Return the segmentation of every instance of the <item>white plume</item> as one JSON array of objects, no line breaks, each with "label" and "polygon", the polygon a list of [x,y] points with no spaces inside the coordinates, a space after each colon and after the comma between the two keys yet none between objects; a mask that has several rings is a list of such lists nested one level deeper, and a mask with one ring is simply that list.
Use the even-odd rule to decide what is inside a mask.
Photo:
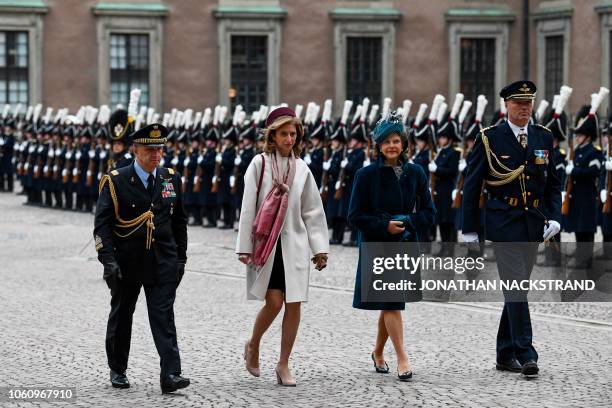
[{"label": "white plume", "polygon": [[500,98],[500,112],[505,116],[507,113],[507,109],[505,101],[503,98]]},{"label": "white plume", "polygon": [[345,100],[344,104],[341,118],[340,123],[344,125],[346,125],[348,120],[348,117],[352,108],[353,104],[353,102],[349,100]]},{"label": "white plume", "polygon": [[443,122],[445,115],[447,111],[448,105],[444,102],[442,102],[439,107],[438,110],[436,118],[437,123],[440,124]]},{"label": "white plume", "polygon": [[10,110],[10,106],[9,104],[5,104],[2,113],[2,117],[3,119],[6,118]]},{"label": "white plume", "polygon": [[465,120],[472,106],[472,102],[467,100],[466,99],[463,103],[461,110],[458,116],[458,122],[461,126]]},{"label": "white plume", "polygon": [[378,114],[378,112],[380,108],[378,104],[373,104],[368,117],[368,123],[373,126],[376,121]]},{"label": "white plume", "polygon": [[332,107],[332,101],[331,99],[327,99],[324,103],[324,109],[322,115],[322,121],[327,122],[331,121]]},{"label": "white plume", "polygon": [[162,123],[163,126],[168,127],[169,125],[171,114],[169,113],[164,113]]},{"label": "white plume", "polygon": [[476,112],[475,121],[480,123],[482,120],[488,102],[485,96],[481,94],[477,98]]},{"label": "white plume", "polygon": [[362,105],[357,105],[356,109],[351,121],[352,124],[356,123],[361,117],[362,107]]},{"label": "white plume", "polygon": [[596,112],[603,101],[608,95],[609,93],[609,89],[605,87],[600,87],[599,92],[592,97],[591,108],[590,110],[590,114],[594,114]]},{"label": "white plume", "polygon": [[555,111],[558,104],[560,96],[561,95],[557,94],[553,96],[553,100],[551,108]]},{"label": "white plume", "polygon": [[14,117],[16,118],[21,112],[22,107],[23,107],[21,103],[18,103],[15,107],[13,114],[13,118]]},{"label": "white plume", "polygon": [[300,119],[301,119],[301,115],[303,110],[303,105],[299,104],[297,104],[295,108],[295,113],[297,118]]},{"label": "white plume", "polygon": [[365,123],[366,118],[369,110],[370,103],[370,99],[366,97],[365,97],[362,102],[362,108],[360,118],[360,122]]},{"label": "white plume", "polygon": [[392,101],[393,100],[389,97],[385,97],[383,101],[382,114],[381,114],[383,118],[387,118],[390,113],[390,109]]},{"label": "white plume", "polygon": [[202,116],[201,124],[201,128],[205,128],[207,126],[211,123],[212,116],[212,112],[211,108],[205,108],[204,112]]},{"label": "white plume", "polygon": [[184,112],[184,117],[183,121],[186,129],[192,128],[191,127],[193,123],[192,118],[193,120],[193,109],[186,109]]},{"label": "white plume", "polygon": [[174,107],[171,111],[169,120],[168,125],[170,127],[175,127],[177,114],[178,114],[178,110],[175,108]]},{"label": "white plume", "polygon": [[457,116],[462,106],[462,104],[464,100],[464,94],[460,93],[457,93],[450,113],[450,118],[454,120]]},{"label": "white plume", "polygon": [[412,101],[407,99],[406,98],[403,102],[402,107],[402,121],[405,125],[407,122],[412,105]]},{"label": "white plume", "polygon": [[149,124],[154,123],[153,118],[154,112],[155,114],[155,109],[151,107],[150,106],[147,110],[146,119],[146,123]]},{"label": "white plume", "polygon": [[159,123],[160,114],[158,113],[154,113],[151,120],[151,123]]},{"label": "white plume", "polygon": [[131,117],[135,118],[137,116],[138,108],[138,104],[141,94],[141,90],[137,88],[133,89],[132,89],[130,93],[130,97],[128,107],[128,116]]},{"label": "white plume", "polygon": [[433,122],[437,117],[438,110],[440,106],[445,100],[444,96],[440,94],[436,94],[433,100],[431,110],[428,119],[429,121]]},{"label": "white plume", "polygon": [[222,124],[224,123],[227,115],[228,109],[229,108],[225,106],[221,106],[220,108],[219,117],[219,123]]},{"label": "white plume", "polygon": [[428,108],[428,105],[424,103],[421,103],[417,112],[413,126],[418,127],[423,120],[423,119]]},{"label": "white plume", "polygon": [[549,102],[545,100],[542,100],[539,105],[536,111],[535,116],[537,121],[540,121],[543,117],[545,113],[548,108],[549,104]]},{"label": "white plume", "polygon": [[233,126],[237,126],[239,123],[240,112],[244,111],[243,110],[242,104],[241,106],[240,104],[236,106],[234,112],[232,119],[232,124]]}]

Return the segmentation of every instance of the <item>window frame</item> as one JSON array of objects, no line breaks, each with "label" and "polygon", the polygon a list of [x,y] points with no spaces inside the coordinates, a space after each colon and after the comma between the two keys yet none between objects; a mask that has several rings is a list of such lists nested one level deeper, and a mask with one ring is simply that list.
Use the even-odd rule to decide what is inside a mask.
[{"label": "window frame", "polygon": [[[236,98],[229,98],[232,112],[237,104],[242,105],[245,111],[252,112],[258,109],[260,104],[267,104],[268,98],[268,55],[269,51],[268,36],[264,35],[250,35],[232,34],[230,37],[230,89],[236,89]],[[250,80],[238,80],[238,82],[233,78],[235,73],[234,69],[234,40],[239,37],[249,39],[255,38],[264,39],[265,41],[264,50],[265,48],[264,68],[261,72],[265,78],[264,80],[258,78],[252,85],[256,85],[256,81],[262,81],[265,88],[265,97],[261,101],[258,97],[256,102],[252,102],[248,99],[244,101],[237,100],[240,93],[236,86],[237,84],[242,83],[249,85]],[[252,78],[248,66],[244,68],[247,78]],[[248,44],[244,49],[248,59]],[[248,61],[244,64],[248,65]],[[249,92],[250,95],[253,92]]]},{"label": "window frame", "polygon": [[[121,103],[126,106],[129,101],[129,97],[130,89],[135,85],[131,85],[134,81],[139,82],[136,78],[146,72],[147,92],[147,101],[143,100],[141,94],[141,105],[149,106],[150,98],[151,81],[149,76],[150,72],[150,62],[151,58],[150,53],[150,38],[148,34],[128,33],[123,33],[111,32],[110,35],[109,58],[110,64],[110,93],[109,102],[112,104]],[[132,52],[130,40],[131,36],[140,36],[146,38],[147,43],[146,48],[147,52],[146,57],[147,58],[146,67],[134,70],[130,69],[129,65],[130,63]],[[112,55],[113,39],[112,41],[113,36],[121,36],[126,38],[126,56],[126,68],[113,68],[113,59]],[[128,88],[125,100],[121,101],[122,102],[113,101],[113,71],[119,71],[114,74],[127,76]]]}]

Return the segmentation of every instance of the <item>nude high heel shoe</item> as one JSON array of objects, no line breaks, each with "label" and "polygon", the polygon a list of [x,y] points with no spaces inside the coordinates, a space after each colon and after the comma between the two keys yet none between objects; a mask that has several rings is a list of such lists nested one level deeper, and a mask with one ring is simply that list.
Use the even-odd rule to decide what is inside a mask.
[{"label": "nude high heel shoe", "polygon": [[295,387],[296,383],[294,379],[292,378],[287,378],[283,379],[281,376],[277,367],[275,370],[276,375],[277,379],[277,383],[280,385],[290,387]]},{"label": "nude high heel shoe", "polygon": [[258,367],[249,367],[248,364],[247,356],[249,349],[249,341],[245,342],[245,347],[243,357],[245,361],[245,365],[248,372],[252,375],[256,377],[260,377],[260,368]]}]

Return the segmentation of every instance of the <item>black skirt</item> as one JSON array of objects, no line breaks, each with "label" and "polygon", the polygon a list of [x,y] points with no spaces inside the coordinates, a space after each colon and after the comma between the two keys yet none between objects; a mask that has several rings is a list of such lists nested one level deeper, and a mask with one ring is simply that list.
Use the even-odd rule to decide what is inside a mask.
[{"label": "black skirt", "polygon": [[284,294],[285,290],[285,274],[282,253],[281,240],[279,236],[277,243],[275,255],[271,274],[268,286],[268,289],[276,289],[281,290]]}]

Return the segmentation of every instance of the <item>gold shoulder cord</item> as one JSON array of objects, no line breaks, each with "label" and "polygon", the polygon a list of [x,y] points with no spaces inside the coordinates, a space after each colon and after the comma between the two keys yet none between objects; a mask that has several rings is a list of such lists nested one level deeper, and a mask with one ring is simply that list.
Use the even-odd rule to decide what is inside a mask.
[{"label": "gold shoulder cord", "polygon": [[110,176],[105,174],[100,181],[99,188],[99,193],[101,192],[105,183],[108,182],[110,192],[114,207],[115,215],[118,222],[115,226],[119,228],[134,228],[130,231],[123,235],[115,231],[113,232],[119,237],[124,238],[129,236],[139,229],[145,222],[147,227],[146,246],[147,250],[151,249],[151,244],[153,236],[153,232],[155,228],[153,220],[154,216],[153,212],[149,210],[134,219],[128,221],[122,220],[119,214],[118,202],[114,185]]},{"label": "gold shoulder cord", "polygon": [[[481,135],[489,167],[489,174],[500,180],[485,180],[486,184],[493,186],[499,186],[507,184],[520,177],[519,181],[524,205],[527,206],[527,198],[524,173],[525,165],[523,164],[516,169],[513,170],[504,165],[490,148],[488,138],[484,132],[486,129],[481,130]],[[498,166],[506,172],[504,173],[498,171],[494,168],[491,158],[492,156]]]}]

